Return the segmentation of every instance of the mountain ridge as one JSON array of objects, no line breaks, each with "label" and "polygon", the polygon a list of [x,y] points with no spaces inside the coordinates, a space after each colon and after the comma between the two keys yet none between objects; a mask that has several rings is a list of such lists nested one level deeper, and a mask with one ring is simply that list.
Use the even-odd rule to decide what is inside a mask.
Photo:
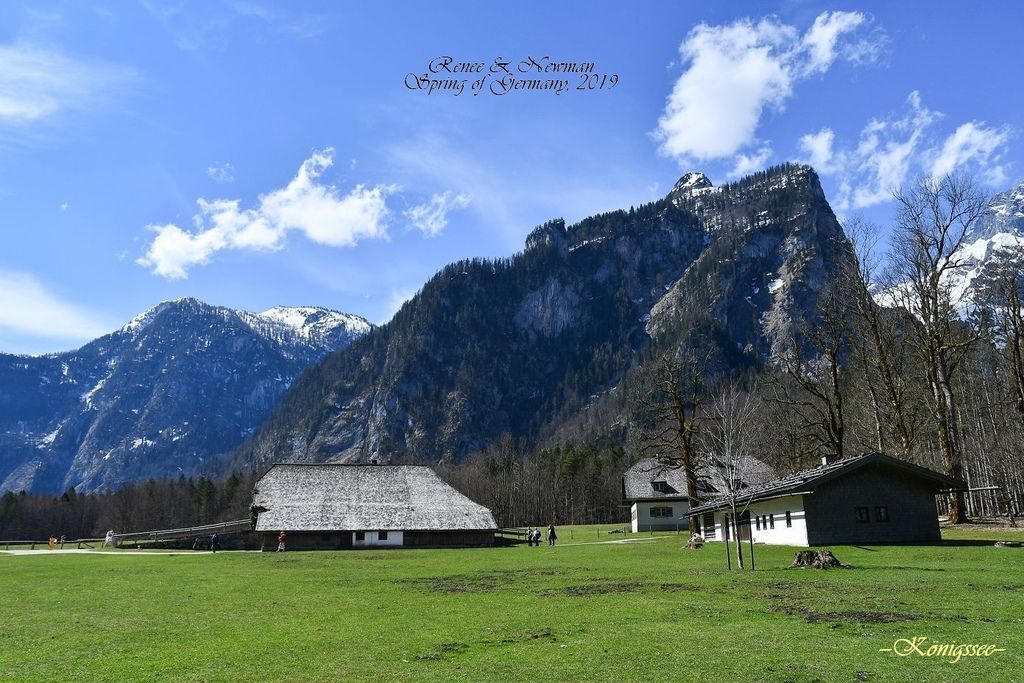
[{"label": "mountain ridge", "polygon": [[[268,317],[204,303],[190,296],[157,304],[136,316],[119,329],[71,351],[35,356],[0,354],[0,490],[60,491],[73,486],[85,491],[114,487],[135,479],[195,472],[209,458],[234,447],[261,422],[285,389],[304,368],[372,328],[363,318],[316,307],[275,308],[276,315]],[[278,319],[287,310],[297,314],[289,325]],[[305,330],[298,318],[320,324]]]},{"label": "mountain ridge", "polygon": [[685,174],[664,199],[639,207],[592,216],[568,227],[561,218],[542,224],[528,234],[523,251],[503,260],[468,259],[444,267],[386,324],[305,372],[261,429],[236,451],[234,463],[255,468],[276,460],[362,462],[371,460],[440,462],[457,460],[508,433],[528,446],[553,423],[582,411],[591,396],[610,392],[637,364],[645,349],[669,345],[700,327],[733,363],[758,365],[781,351],[796,324],[815,319],[819,295],[852,253],[812,167],[788,163],[717,188],[700,172]]}]

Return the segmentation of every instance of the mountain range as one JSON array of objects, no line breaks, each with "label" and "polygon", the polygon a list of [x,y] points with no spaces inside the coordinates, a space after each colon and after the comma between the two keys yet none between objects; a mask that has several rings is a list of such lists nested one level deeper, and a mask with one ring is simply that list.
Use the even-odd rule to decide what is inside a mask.
[{"label": "mountain range", "polygon": [[358,316],[316,307],[276,307],[260,313],[231,310],[187,298],[162,303],[134,318],[121,329],[70,352],[36,356],[0,355],[0,491],[62,491],[73,486],[82,491],[113,488],[130,481],[195,473],[204,462],[237,446],[261,424],[300,371],[370,331],[371,325]]},{"label": "mountain range", "polygon": [[[762,367],[785,350],[799,325],[813,325],[820,315],[822,295],[850,262],[852,249],[811,167],[787,163],[719,187],[699,172],[686,173],[663,199],[641,206],[594,216],[572,225],[554,219],[529,233],[522,251],[506,259],[466,259],[443,268],[386,324],[375,328],[359,317],[321,308],[274,308],[256,315],[185,299],[159,304],[115,332],[72,352],[37,357],[0,355],[0,490],[101,490],[144,478],[257,469],[275,461],[400,462],[454,462],[509,435],[526,448],[566,438],[621,438],[634,387],[642,385],[656,355],[685,341],[704,345],[732,370]],[[966,239],[958,285],[970,297],[978,275],[997,262],[1004,247],[1024,244],[1024,183],[996,196]]]}]

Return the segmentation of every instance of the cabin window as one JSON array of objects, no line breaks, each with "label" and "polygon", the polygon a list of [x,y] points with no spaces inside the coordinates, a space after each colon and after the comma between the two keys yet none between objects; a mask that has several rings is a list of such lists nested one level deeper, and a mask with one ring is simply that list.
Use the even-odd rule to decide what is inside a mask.
[{"label": "cabin window", "polygon": [[662,518],[669,517],[673,517],[673,508],[671,507],[660,506],[650,507],[650,516]]},{"label": "cabin window", "polygon": [[787,510],[785,513],[785,517],[786,527],[792,527],[792,522],[791,513],[792,512]]},{"label": "cabin window", "polygon": [[355,540],[358,541],[364,541],[365,539],[365,532],[361,531],[356,531],[355,534]]},{"label": "cabin window", "polygon": [[666,481],[655,481],[651,483],[653,488],[656,491],[664,493],[668,491],[668,485]]},{"label": "cabin window", "polygon": [[704,537],[707,539],[711,539],[716,537],[716,533],[715,522],[713,513],[705,513],[703,517],[703,521]]},{"label": "cabin window", "polygon": [[762,526],[761,523],[761,516],[756,516],[755,519],[755,526],[757,530],[761,530]]},{"label": "cabin window", "polygon": [[875,506],[875,518],[877,522],[889,522],[888,511],[887,506]]},{"label": "cabin window", "polygon": [[774,515],[773,513],[768,515],[770,529],[774,529],[775,527]]},{"label": "cabin window", "polygon": [[388,532],[384,531],[379,531],[378,534],[378,540],[383,541],[389,540],[388,539]]},{"label": "cabin window", "polygon": [[869,522],[869,509],[866,507],[855,507],[855,516],[856,522],[861,523]]}]

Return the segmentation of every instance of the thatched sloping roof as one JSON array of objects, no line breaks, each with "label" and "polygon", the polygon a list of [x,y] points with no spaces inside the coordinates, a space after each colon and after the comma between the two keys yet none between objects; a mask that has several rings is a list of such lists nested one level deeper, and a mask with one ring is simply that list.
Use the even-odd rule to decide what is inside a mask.
[{"label": "thatched sloping roof", "polygon": [[257,483],[253,504],[258,513],[256,531],[326,531],[349,530],[413,531],[490,530],[497,528],[493,515],[487,508],[474,502],[443,481],[430,467],[403,465],[276,464],[269,469]]}]

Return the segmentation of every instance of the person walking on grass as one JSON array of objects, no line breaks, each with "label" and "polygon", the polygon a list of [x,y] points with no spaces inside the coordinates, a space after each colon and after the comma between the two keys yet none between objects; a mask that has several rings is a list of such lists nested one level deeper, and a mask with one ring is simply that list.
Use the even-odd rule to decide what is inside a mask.
[{"label": "person walking on grass", "polygon": [[557,536],[553,522],[548,529],[548,535],[547,535],[549,546],[555,546],[556,538],[557,540]]},{"label": "person walking on grass", "polygon": [[285,551],[287,537],[286,533],[282,530],[279,534],[278,539],[278,545],[277,550],[278,552]]},{"label": "person walking on grass", "polygon": [[534,538],[533,537],[533,529],[531,525],[527,530],[526,535],[528,546],[532,546]]},{"label": "person walking on grass", "polygon": [[541,540],[541,532],[539,527],[533,530],[533,546],[539,547]]}]

